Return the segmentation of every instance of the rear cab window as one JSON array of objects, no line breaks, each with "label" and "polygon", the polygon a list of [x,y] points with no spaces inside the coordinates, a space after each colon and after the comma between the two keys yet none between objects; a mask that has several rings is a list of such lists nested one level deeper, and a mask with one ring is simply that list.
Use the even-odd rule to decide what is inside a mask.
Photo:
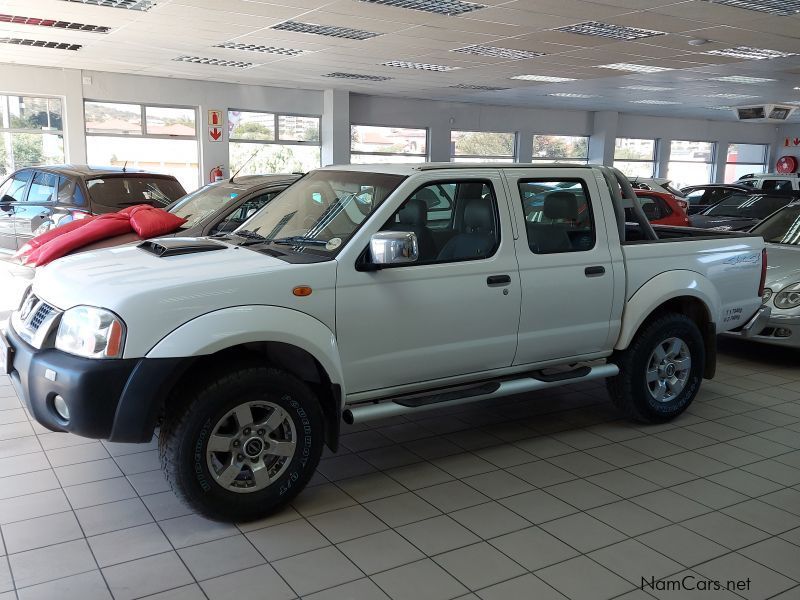
[{"label": "rear cab window", "polygon": [[132,175],[124,176],[112,175],[87,179],[86,183],[92,205],[92,211],[96,213],[113,212],[139,204],[147,204],[163,209],[186,193],[178,181],[173,179],[143,175]]}]

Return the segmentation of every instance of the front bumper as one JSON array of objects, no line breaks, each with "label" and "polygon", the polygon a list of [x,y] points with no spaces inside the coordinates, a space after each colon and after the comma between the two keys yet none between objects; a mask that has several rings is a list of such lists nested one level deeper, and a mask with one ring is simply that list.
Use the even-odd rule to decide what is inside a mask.
[{"label": "front bumper", "polygon": [[760,320],[749,329],[746,335],[741,331],[729,332],[722,334],[729,337],[744,337],[752,341],[780,346],[800,348],[800,316],[788,316],[778,313],[773,313],[769,307],[762,307],[770,311],[768,318]]},{"label": "front bumper", "polygon": [[[52,348],[36,349],[25,341],[9,326],[5,337],[13,351],[12,367],[9,376],[16,391],[33,417],[41,424],[52,431],[69,432],[84,437],[124,442],[147,442],[151,439],[160,408],[174,376],[183,372],[179,367],[180,359],[91,359],[79,357]],[[62,418],[54,408],[54,398],[61,395],[69,409],[69,420]]]}]

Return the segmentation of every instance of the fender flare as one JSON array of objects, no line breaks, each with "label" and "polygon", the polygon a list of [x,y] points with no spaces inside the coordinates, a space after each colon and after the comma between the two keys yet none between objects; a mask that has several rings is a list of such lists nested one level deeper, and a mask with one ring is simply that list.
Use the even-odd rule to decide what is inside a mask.
[{"label": "fender flare", "polygon": [[334,333],[322,322],[302,312],[277,306],[257,305],[248,305],[222,309],[207,313],[182,324],[164,337],[147,353],[146,358],[184,358],[212,354],[231,347],[250,342],[280,342],[292,345],[306,351],[322,365],[332,383],[341,387],[344,399],[344,380],[337,343]]},{"label": "fender flare", "polygon": [[642,324],[657,307],[672,299],[689,296],[700,300],[708,311],[710,323],[718,322],[721,305],[721,300],[713,283],[702,274],[687,270],[675,270],[661,273],[650,279],[637,290],[627,301],[623,312],[621,330],[615,346],[615,350],[625,350]]}]

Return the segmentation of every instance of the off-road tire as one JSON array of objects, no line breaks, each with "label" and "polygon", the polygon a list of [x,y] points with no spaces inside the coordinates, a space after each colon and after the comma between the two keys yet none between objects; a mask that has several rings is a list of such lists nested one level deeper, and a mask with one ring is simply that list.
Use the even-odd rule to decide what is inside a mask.
[{"label": "off-road tire", "polygon": [[[619,367],[620,373],[616,376],[607,379],[607,388],[612,401],[616,408],[630,419],[648,423],[661,423],[669,421],[681,414],[691,404],[699,390],[703,375],[705,359],[705,348],[702,335],[698,325],[690,318],[680,313],[666,313],[646,322],[637,333],[627,349],[614,353],[610,360]],[[658,402],[651,394],[645,378],[649,360],[657,345],[668,338],[678,338],[685,343],[691,353],[691,365],[688,378],[682,391],[670,402]]]},{"label": "off-road tire", "polygon": [[[315,472],[324,444],[324,417],[318,400],[306,384],[283,370],[257,365],[244,365],[234,370],[210,375],[176,394],[169,402],[159,436],[159,451],[163,471],[175,494],[195,511],[211,519],[234,522],[246,522],[270,515],[291,501],[304,487]],[[216,424],[229,411],[247,400],[266,400],[281,407],[292,419],[297,435],[296,450],[284,472],[264,489],[247,493],[225,490],[212,476],[207,465],[206,444]]]}]

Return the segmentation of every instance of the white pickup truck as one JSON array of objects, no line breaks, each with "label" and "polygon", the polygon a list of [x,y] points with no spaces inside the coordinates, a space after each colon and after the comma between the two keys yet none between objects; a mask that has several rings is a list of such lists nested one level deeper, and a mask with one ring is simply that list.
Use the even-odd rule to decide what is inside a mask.
[{"label": "white pickup truck", "polygon": [[0,359],[32,415],[48,429],[122,442],[149,442],[157,426],[163,467],[176,493],[198,511],[213,518],[243,521],[264,516],[292,499],[312,476],[325,444],[335,451],[341,424],[415,413],[581,381],[607,379],[611,399],[625,416],[647,422],[664,422],[682,413],[696,396],[702,379],[714,376],[716,333],[735,330],[742,335],[759,332],[770,315],[761,301],[766,259],[762,237],[649,225],[626,178],[614,169],[597,166],[466,165],[428,164],[331,167],[314,171],[292,185],[234,233],[215,238],[167,238],[73,255],[42,268],[0,340]]}]

